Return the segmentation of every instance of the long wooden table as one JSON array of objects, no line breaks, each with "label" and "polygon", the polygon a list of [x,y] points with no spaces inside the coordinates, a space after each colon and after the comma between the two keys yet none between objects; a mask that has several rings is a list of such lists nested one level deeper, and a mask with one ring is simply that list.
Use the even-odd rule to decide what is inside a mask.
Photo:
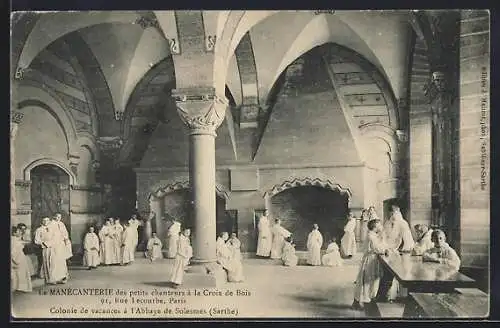
[{"label": "long wooden table", "polygon": [[437,293],[441,292],[445,293],[452,292],[456,288],[472,288],[476,287],[476,281],[473,279],[457,271],[445,264],[429,262],[424,262],[421,256],[415,256],[408,254],[402,254],[395,252],[391,252],[389,256],[381,255],[379,257],[382,263],[394,276],[399,282],[401,286],[408,289],[408,292]]}]

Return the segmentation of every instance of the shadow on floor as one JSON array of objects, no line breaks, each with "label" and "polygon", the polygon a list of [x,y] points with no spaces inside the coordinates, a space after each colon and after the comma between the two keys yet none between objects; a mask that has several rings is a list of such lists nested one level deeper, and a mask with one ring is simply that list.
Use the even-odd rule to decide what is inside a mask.
[{"label": "shadow on floor", "polygon": [[168,288],[172,288],[172,283],[167,281],[163,281],[159,282],[143,282],[144,285],[156,287]]}]

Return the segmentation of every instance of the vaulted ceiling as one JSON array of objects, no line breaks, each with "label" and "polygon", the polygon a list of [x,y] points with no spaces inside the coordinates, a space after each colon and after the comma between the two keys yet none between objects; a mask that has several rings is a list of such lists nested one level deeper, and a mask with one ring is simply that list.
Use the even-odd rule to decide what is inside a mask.
[{"label": "vaulted ceiling", "polygon": [[[202,11],[199,32],[184,24],[193,13],[167,11],[73,12],[27,14],[18,16],[13,20],[12,55],[13,71],[55,90],[73,114],[78,130],[93,134],[97,138],[119,138],[122,145],[117,154],[112,154],[122,165],[137,165],[148,146],[148,140],[157,126],[171,121],[176,114],[175,105],[169,92],[180,84],[179,76],[186,76],[184,70],[196,70],[204,62],[191,61],[196,64],[186,68],[177,61],[183,50],[179,41],[186,33],[204,33],[207,49],[213,51],[214,87],[231,99],[232,106],[222,130],[232,142],[236,158],[244,146],[237,142],[237,134],[246,133],[252,141],[249,161],[255,157],[278,92],[300,75],[302,61],[296,60],[312,49],[327,44],[334,45],[322,49],[322,58],[340,102],[344,104],[355,126],[377,122],[397,129],[399,125],[398,100],[406,97],[407,73],[412,27],[411,14],[407,11],[339,11],[319,14],[312,11]],[[183,86],[187,81],[181,77]]]}]

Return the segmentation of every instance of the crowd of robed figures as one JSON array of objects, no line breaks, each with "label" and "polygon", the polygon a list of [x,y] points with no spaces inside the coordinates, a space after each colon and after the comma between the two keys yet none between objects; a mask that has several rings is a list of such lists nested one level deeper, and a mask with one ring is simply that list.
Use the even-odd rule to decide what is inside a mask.
[{"label": "crowd of robed figures", "polygon": [[[41,221],[41,225],[35,230],[33,244],[26,232],[27,226],[22,223],[12,228],[11,249],[11,291],[32,292],[32,276],[43,278],[46,285],[65,284],[69,278],[68,261],[73,257],[72,244],[66,227],[62,220],[62,215],[58,213],[51,218],[45,216]],[[126,265],[134,262],[134,255],[138,242],[138,231],[139,221],[134,214],[123,226],[119,219],[108,218],[98,233],[95,232],[95,226],[90,226],[83,239],[83,265],[93,270],[100,265]],[[26,255],[28,246],[32,244],[36,246],[34,251],[36,255],[38,264],[36,270],[31,259]]]},{"label": "crowd of robed figures", "polygon": [[[356,240],[355,236],[356,218],[349,211],[347,224],[345,226],[340,248],[337,243],[335,237],[331,238],[323,255],[322,248],[324,241],[322,233],[320,232],[318,224],[313,224],[312,229],[308,236],[306,244],[307,252],[307,264],[313,266],[339,266],[343,265],[343,259],[348,258],[352,258],[356,251]],[[293,239],[293,234],[282,226],[279,218],[274,219],[273,225],[268,216],[268,211],[265,210],[264,215],[260,217],[258,224],[258,239],[256,256],[281,260],[283,265],[291,267],[298,265],[298,256],[296,255],[295,246]]]},{"label": "crowd of robed figures", "polygon": [[393,204],[390,217],[383,222],[378,218],[373,207],[362,215],[368,214],[367,233],[364,253],[355,283],[353,308],[362,309],[364,304],[379,300],[393,301],[407,295],[407,290],[401,286],[391,273],[380,262],[379,255],[389,256],[391,252],[399,254],[408,252],[412,256],[422,256],[423,262],[432,262],[445,264],[453,272],[459,270],[461,262],[456,252],[446,241],[446,234],[440,229],[434,230],[423,224],[414,225],[416,240],[414,240],[409,224],[402,216],[399,206]]}]

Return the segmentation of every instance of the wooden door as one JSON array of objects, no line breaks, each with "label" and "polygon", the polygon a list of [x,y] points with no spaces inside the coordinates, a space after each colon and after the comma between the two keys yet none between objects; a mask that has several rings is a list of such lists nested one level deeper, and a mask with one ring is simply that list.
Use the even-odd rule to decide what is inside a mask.
[{"label": "wooden door", "polygon": [[42,165],[35,168],[31,171],[31,201],[32,215],[31,222],[32,228],[31,230],[33,235],[36,228],[40,226],[42,217],[48,217],[52,218],[56,213],[62,213],[63,221],[67,228],[69,233],[71,228],[69,212],[70,204],[69,178],[67,174],[59,168],[52,165]]}]

